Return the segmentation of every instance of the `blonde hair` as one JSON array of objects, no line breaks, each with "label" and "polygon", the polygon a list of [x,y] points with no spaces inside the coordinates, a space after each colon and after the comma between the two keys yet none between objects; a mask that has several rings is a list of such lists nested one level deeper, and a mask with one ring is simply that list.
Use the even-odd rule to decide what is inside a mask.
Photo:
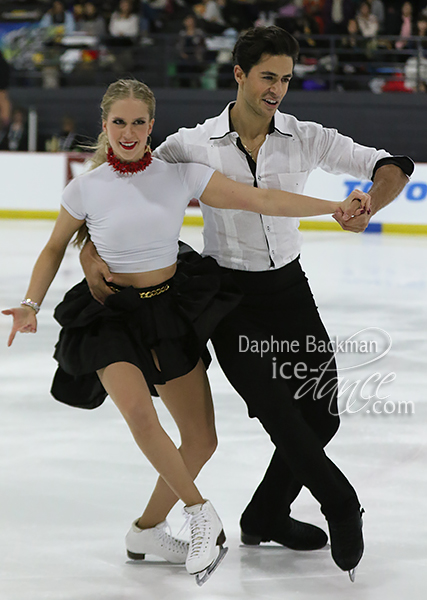
[{"label": "blonde hair", "polygon": [[[156,103],[154,95],[150,88],[145,84],[135,79],[120,79],[109,85],[103,97],[100,105],[101,109],[101,116],[103,123],[107,120],[112,106],[116,101],[131,98],[139,100],[145,103],[148,108],[150,120],[154,118]],[[89,148],[96,150],[90,160],[91,164],[89,170],[93,170],[102,164],[107,161],[107,155],[109,147],[109,142],[106,132],[102,131],[99,135],[96,143]],[[75,246],[82,247],[89,237],[86,224],[83,224],[77,232],[73,242]]]}]

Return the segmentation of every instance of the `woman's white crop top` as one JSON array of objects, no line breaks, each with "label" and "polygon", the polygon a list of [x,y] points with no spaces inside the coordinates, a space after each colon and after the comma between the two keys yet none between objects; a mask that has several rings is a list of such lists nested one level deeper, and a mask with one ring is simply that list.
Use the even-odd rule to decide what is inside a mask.
[{"label": "woman's white crop top", "polygon": [[85,219],[90,235],[99,255],[107,264],[112,273],[130,273],[145,272],[170,266],[176,262],[179,236],[186,207],[192,198],[199,199],[213,174],[214,170],[204,165],[191,163],[183,164],[169,164],[154,158],[152,163],[145,171],[129,176],[119,175],[106,163],[72,180],[64,190],[61,204],[75,218],[81,220]]}]

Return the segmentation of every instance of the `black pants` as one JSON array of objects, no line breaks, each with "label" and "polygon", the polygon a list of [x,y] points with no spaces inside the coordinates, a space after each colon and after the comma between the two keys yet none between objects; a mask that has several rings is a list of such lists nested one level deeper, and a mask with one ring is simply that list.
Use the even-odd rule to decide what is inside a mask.
[{"label": "black pants", "polygon": [[[253,272],[225,270],[232,273],[235,281],[245,294],[241,303],[218,326],[212,339],[219,363],[229,381],[247,404],[249,416],[258,418],[276,447],[272,459],[263,479],[242,516],[242,527],[247,531],[271,528],[280,515],[289,514],[291,504],[303,486],[307,487],[318,501],[326,518],[340,519],[360,505],[355,491],[344,475],[326,455],[323,449],[340,427],[337,412],[336,368],[333,354],[329,350],[323,351],[330,340],[321,320],[305,275],[297,259],[277,271]],[[263,355],[251,350],[261,349],[262,341],[270,341],[270,351]],[[276,341],[283,346],[278,352]]]}]

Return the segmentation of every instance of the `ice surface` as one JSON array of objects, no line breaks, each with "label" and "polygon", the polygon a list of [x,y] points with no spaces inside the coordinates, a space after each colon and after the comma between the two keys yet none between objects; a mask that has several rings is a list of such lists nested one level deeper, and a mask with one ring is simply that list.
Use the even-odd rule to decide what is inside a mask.
[{"label": "ice surface", "polygon": [[[327,450],[353,482],[366,510],[365,529],[366,552],[358,570],[355,585],[334,565],[328,548],[313,552],[295,552],[273,544],[248,549],[239,545],[239,517],[264,472],[272,452],[271,442],[258,423],[247,417],[245,405],[228,384],[215,361],[209,371],[215,401],[220,448],[197,480],[204,496],[211,499],[223,520],[230,550],[222,565],[201,590],[183,568],[153,560],[134,564],[126,559],[123,538],[133,519],[140,514],[156,478],[153,469],[137,449],[119,413],[110,401],[92,413],[60,405],[48,395],[55,364],[51,357],[58,330],[51,311],[64,292],[82,277],[76,251],[69,251],[41,311],[37,335],[19,335],[11,349],[5,347],[11,321],[0,317],[0,600],[194,600],[253,599],[288,600],[424,600],[427,596],[426,438],[427,410],[425,395],[427,344],[427,238],[318,232],[306,232],[302,261],[330,335],[343,339],[365,328],[381,328],[391,337],[392,347],[385,357],[368,366],[348,369],[346,379],[363,382],[370,373],[396,373],[396,379],[382,388],[390,404],[379,403],[374,413],[373,401],[352,406],[352,414],[344,412],[341,429]],[[0,308],[18,305],[24,294],[32,265],[53,224],[47,221],[4,221],[0,221]],[[326,526],[316,501],[305,490],[294,504],[293,516]],[[183,230],[183,239],[200,249],[201,230],[192,228]],[[156,401],[162,420],[176,441],[176,429],[160,402]],[[180,507],[175,507],[170,520],[175,533],[182,524]],[[340,366],[353,366],[348,356],[340,356]]]}]

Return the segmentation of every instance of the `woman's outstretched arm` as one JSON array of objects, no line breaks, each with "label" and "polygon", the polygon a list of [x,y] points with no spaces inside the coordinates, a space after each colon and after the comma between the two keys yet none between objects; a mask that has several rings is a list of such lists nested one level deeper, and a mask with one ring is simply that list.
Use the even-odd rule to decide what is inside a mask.
[{"label": "woman's outstretched arm", "polygon": [[[67,246],[70,240],[73,235],[84,221],[78,220],[73,217],[61,206],[60,212],[49,240],[36,261],[25,297],[40,306],[58,270],[61,263]],[[13,323],[11,332],[8,341],[8,346],[11,345],[17,332],[36,332],[37,326],[36,311],[29,306],[19,306],[21,307],[11,309],[3,310],[3,314],[13,316]]]},{"label": "woman's outstretched arm", "polygon": [[225,176],[216,171],[212,176],[200,199],[205,204],[217,208],[244,210],[270,216],[305,217],[326,214],[331,214],[340,209],[349,217],[370,210],[370,195],[358,190],[354,190],[347,199],[342,202],[335,202],[279,190],[258,188],[230,180]]}]

